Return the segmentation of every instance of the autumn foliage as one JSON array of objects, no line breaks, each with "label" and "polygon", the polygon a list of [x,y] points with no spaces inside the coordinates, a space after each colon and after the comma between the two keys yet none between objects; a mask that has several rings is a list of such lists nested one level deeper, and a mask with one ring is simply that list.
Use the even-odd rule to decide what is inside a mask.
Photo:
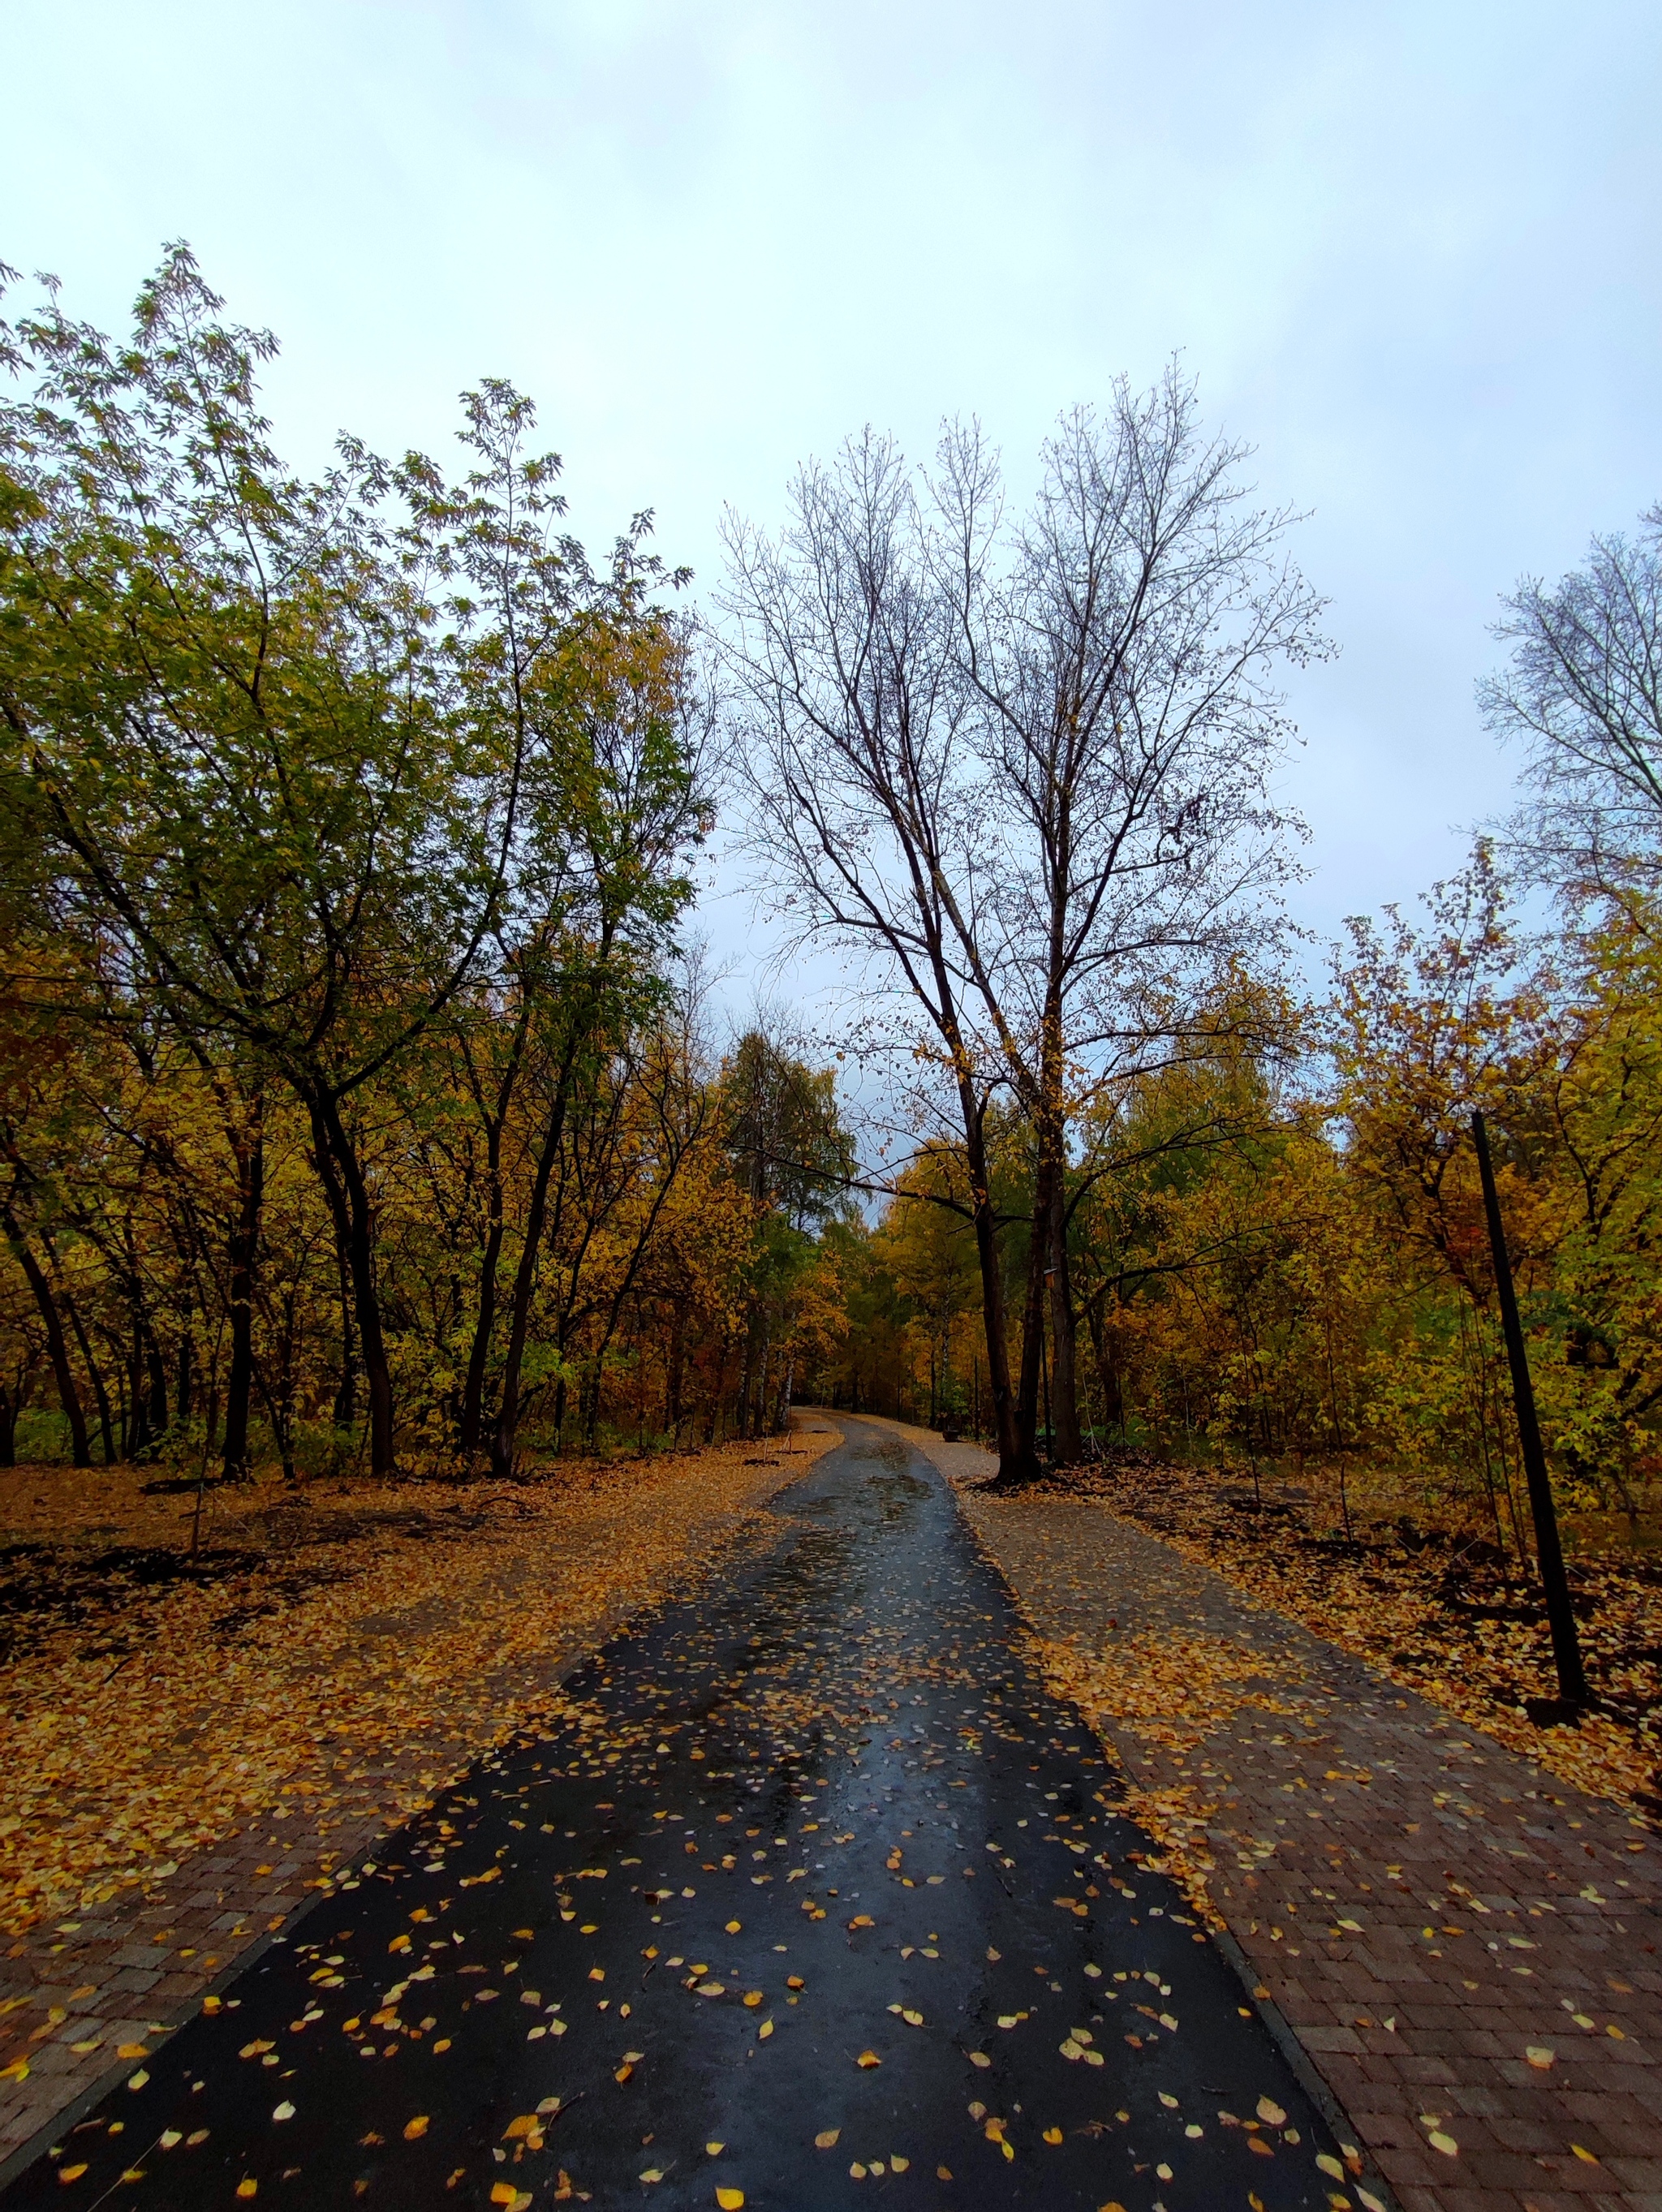
[{"label": "autumn foliage", "polygon": [[131,339],[119,345],[47,305],[0,332],[17,393],[0,414],[0,827],[5,903],[0,1033],[0,1453],[161,1461],[188,1478],[439,1466],[513,1475],[530,1453],[772,1431],[804,1355],[823,1351],[842,1326],[835,1259],[819,1240],[845,1152],[828,1083],[760,1036],[723,1051],[712,1037],[700,964],[677,934],[692,892],[687,864],[711,823],[713,708],[642,516],[597,568],[563,526],[557,458],[533,449],[530,403],[498,382],[465,397],[460,480],[420,453],[387,462],[348,438],[320,481],[295,478],[271,450],[254,384],[271,339],[230,325],[182,248],[141,295]]}]

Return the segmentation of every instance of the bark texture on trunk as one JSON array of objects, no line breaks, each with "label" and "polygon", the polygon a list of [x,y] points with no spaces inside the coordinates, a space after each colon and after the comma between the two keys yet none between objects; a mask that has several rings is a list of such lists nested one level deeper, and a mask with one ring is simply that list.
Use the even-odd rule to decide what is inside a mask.
[{"label": "bark texture on trunk", "polygon": [[1049,1249],[1052,1360],[1051,1383],[1053,1417],[1052,1462],[1058,1465],[1077,1465],[1082,1457],[1083,1443],[1079,1417],[1075,1322],[1068,1260],[1065,1175],[1059,1161],[1052,1188],[1050,1218]]},{"label": "bark texture on trunk", "polygon": [[235,1141],[234,1149],[239,1186],[237,1220],[229,1242],[230,1358],[227,1381],[222,1467],[227,1480],[241,1480],[250,1472],[249,1416],[253,1380],[253,1300],[263,1201],[265,1157],[259,1102],[255,1100],[252,1141]]},{"label": "bark texture on trunk", "polygon": [[41,1319],[59,1402],[70,1426],[73,1463],[77,1468],[89,1466],[91,1460],[86,1419],[69,1358],[62,1319],[50,1283],[27,1242],[9,1201],[0,1212],[0,1221],[15,1256],[18,1259]]},{"label": "bark texture on trunk", "polygon": [[314,1158],[350,1276],[368,1406],[370,1430],[370,1470],[373,1476],[385,1480],[395,1473],[393,1390],[375,1279],[373,1205],[356,1147],[342,1118],[338,1100],[321,1089],[306,1098],[314,1137]]}]

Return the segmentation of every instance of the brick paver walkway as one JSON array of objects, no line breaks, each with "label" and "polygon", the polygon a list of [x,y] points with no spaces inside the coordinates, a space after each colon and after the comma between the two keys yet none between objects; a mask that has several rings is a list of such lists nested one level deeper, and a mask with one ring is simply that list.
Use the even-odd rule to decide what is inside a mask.
[{"label": "brick paver walkway", "polygon": [[[1092,1656],[1091,1680],[1111,1686],[1095,1719],[1135,1784],[1190,1812],[1214,1866],[1209,1891],[1235,1938],[1409,2212],[1662,2212],[1662,1859],[1650,1832],[1617,1805],[1589,1797],[1447,1716],[1095,1504],[977,1496],[989,1456],[907,1431],[959,1486],[965,1510],[1039,1635]],[[1162,1714],[1145,1669],[1129,1669],[1123,1696],[1113,1696],[1113,1645],[1153,1632],[1233,1650],[1239,1693],[1232,1715],[1184,1747],[1180,1698]]]},{"label": "brick paver walkway", "polygon": [[[352,1863],[403,1820],[387,1808],[409,1802],[411,1785],[429,1792],[466,1768],[494,1738],[458,1731],[441,1711],[393,1756],[363,1759],[355,1795],[329,1826],[326,1850],[299,1800],[268,1809],[236,1836],[193,1853],[171,1875],[63,1921],[45,1923],[9,1942],[0,1936],[0,2184],[19,2167],[40,2129],[75,2118],[133,2068],[132,2053],[147,2051],[196,2012],[316,1894],[333,1893],[333,1869]],[[499,1670],[476,1705],[489,1712],[494,1701],[534,1728],[538,1700],[553,1696],[585,1656],[642,1604],[681,1587],[690,1562],[699,1574],[727,1545],[752,1540],[766,1528],[757,1509],[809,1462],[805,1457],[769,1450],[731,1511],[710,1510],[687,1526],[656,1587],[626,1586],[611,1613],[563,1631],[556,1609],[549,1640],[534,1663]],[[570,1534],[574,1553],[617,1548],[619,1520],[636,1510],[628,1492],[601,1492]]]}]

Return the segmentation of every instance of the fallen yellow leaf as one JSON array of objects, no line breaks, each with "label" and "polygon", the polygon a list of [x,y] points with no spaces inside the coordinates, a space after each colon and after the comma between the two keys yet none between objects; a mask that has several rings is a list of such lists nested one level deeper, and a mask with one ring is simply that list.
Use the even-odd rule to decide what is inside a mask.
[{"label": "fallen yellow leaf", "polygon": [[422,2115],[413,2118],[405,2124],[403,2131],[404,2138],[407,2141],[417,2140],[425,2135],[429,2124],[429,2116]]},{"label": "fallen yellow leaf", "polygon": [[882,2063],[877,2053],[867,2049],[860,2054],[855,2062],[858,2067],[868,2069],[880,2066]]},{"label": "fallen yellow leaf", "polygon": [[721,2212],[741,2212],[746,2202],[744,2192],[739,2189],[728,2187],[718,2187],[715,2193],[716,2202]]},{"label": "fallen yellow leaf", "polygon": [[834,2128],[818,2133],[814,2139],[815,2147],[822,2150],[834,2148],[839,2140],[840,2130]]}]

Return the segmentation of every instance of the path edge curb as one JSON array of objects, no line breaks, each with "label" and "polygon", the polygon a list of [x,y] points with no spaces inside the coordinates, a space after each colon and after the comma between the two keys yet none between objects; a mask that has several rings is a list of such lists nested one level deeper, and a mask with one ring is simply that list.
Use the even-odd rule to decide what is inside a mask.
[{"label": "path edge curb", "polygon": [[1363,2159],[1365,2173],[1370,2192],[1380,2197],[1388,2212],[1403,2212],[1398,2199],[1358,2136],[1358,2131],[1275,2001],[1262,1992],[1265,1987],[1240,1944],[1227,1929],[1212,1929],[1208,1934],[1234,1974],[1287,2064],[1341,2144],[1355,2142]]}]

